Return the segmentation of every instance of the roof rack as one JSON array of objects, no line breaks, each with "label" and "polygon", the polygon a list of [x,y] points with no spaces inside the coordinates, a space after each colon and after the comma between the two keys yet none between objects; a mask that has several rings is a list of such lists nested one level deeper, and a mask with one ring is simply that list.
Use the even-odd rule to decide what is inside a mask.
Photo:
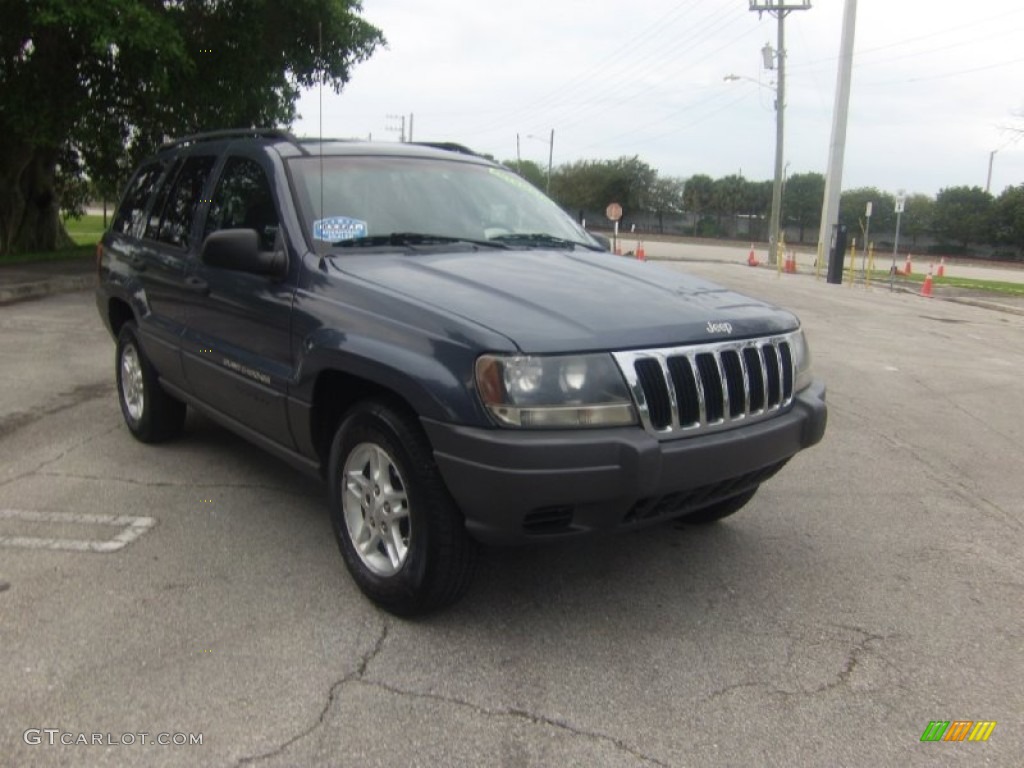
[{"label": "roof rack", "polygon": [[266,128],[241,128],[239,129],[228,129],[205,132],[190,135],[164,143],[160,146],[159,151],[165,150],[189,144],[228,138],[256,138],[281,139],[296,143],[296,138],[288,131],[280,129]]},{"label": "roof rack", "polygon": [[477,152],[461,144],[450,142],[407,142],[414,145],[428,147],[464,154],[475,156],[481,156]]}]

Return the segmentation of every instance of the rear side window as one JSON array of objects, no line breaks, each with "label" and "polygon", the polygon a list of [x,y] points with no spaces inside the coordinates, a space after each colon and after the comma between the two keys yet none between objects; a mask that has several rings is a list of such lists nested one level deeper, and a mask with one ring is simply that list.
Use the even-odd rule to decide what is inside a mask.
[{"label": "rear side window", "polygon": [[244,228],[254,229],[259,233],[261,250],[273,250],[279,225],[279,219],[268,179],[262,167],[253,160],[241,157],[230,157],[227,162],[213,195],[211,206],[206,222],[204,236],[221,229]]},{"label": "rear side window", "polygon": [[188,158],[183,164],[167,194],[158,228],[153,232],[151,227],[147,229],[147,235],[163,242],[183,248],[189,247],[192,222],[200,204],[205,186],[216,160],[214,155],[196,155]]},{"label": "rear side window", "polygon": [[125,194],[121,204],[112,222],[112,231],[116,233],[139,236],[144,221],[147,204],[164,169],[164,164],[157,162],[153,162],[142,167],[132,180]]}]

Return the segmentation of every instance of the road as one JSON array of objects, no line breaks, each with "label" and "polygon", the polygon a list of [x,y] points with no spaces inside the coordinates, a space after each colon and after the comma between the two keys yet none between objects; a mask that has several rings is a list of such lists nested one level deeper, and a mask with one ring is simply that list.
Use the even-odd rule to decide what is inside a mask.
[{"label": "road", "polygon": [[[1016,765],[1024,751],[1024,566],[1024,497],[1023,317],[883,290],[868,291],[712,261],[649,268],[682,268],[791,308],[801,315],[813,347],[816,370],[829,384],[830,424],[823,443],[795,458],[741,513],[716,527],[660,527],[626,536],[527,549],[487,550],[477,582],[464,601],[441,615],[413,622],[388,617],[363,600],[344,570],[326,517],[325,489],[200,417],[191,416],[183,439],[156,448],[135,443],[122,424],[113,388],[113,348],[85,291],[0,308],[0,636],[0,766],[397,766]],[[934,720],[997,721],[986,743],[921,743],[922,732]],[[150,745],[160,733],[196,737],[202,744]],[[58,744],[94,735],[122,744]]]}]

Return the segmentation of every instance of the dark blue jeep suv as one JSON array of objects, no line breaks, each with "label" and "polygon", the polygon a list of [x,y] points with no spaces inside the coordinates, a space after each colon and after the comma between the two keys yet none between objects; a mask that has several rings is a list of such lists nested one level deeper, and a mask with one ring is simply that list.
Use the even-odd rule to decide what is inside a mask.
[{"label": "dark blue jeep suv", "polygon": [[117,391],[127,428],[142,442],[158,442],[178,435],[189,406],[329,484],[331,519],[345,563],[365,595],[400,616],[436,609],[458,599],[470,582],[479,542],[519,544],[597,531],[622,531],[674,518],[707,523],[734,513],[796,452],[821,440],[826,423],[825,388],[810,372],[810,356],[796,316],[698,279],[610,254],[549,199],[518,175],[457,145],[380,144],[299,140],[278,130],[205,133],[168,144],[136,171],[98,251],[97,309],[116,340]]}]

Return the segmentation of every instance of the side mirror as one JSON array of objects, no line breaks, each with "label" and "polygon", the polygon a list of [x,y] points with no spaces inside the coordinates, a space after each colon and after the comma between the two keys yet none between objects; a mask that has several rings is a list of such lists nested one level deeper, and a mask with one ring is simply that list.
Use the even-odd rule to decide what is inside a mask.
[{"label": "side mirror", "polygon": [[282,276],[285,271],[285,255],[283,251],[261,251],[259,247],[259,235],[255,229],[226,229],[213,232],[204,241],[200,254],[201,261],[206,265],[230,270],[270,276]]}]

